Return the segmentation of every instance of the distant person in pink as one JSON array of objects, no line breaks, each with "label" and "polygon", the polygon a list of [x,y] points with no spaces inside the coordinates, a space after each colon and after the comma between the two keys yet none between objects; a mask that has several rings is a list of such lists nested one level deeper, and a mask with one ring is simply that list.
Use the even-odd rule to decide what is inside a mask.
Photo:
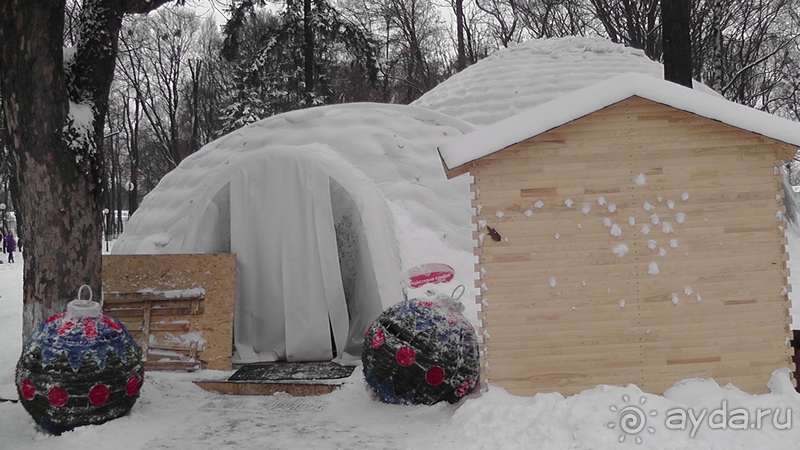
[{"label": "distant person in pink", "polygon": [[11,231],[9,230],[8,234],[5,239],[5,246],[8,253],[8,263],[14,263],[14,258],[13,254],[16,249],[15,241]]}]

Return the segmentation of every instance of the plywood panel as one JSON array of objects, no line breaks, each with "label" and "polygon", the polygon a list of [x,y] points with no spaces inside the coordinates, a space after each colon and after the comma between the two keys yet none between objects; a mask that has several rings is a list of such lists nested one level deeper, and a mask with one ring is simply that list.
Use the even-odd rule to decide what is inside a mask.
[{"label": "plywood panel", "polygon": [[[127,324],[134,326],[144,348],[152,350],[148,356],[149,362],[177,357],[173,355],[195,356],[203,368],[219,370],[230,370],[235,276],[235,254],[193,255],[107,255],[103,257],[103,286],[104,308],[113,316],[118,315]],[[192,353],[190,341],[197,342],[197,349]],[[144,308],[145,303],[150,304],[151,308]]]},{"label": "plywood panel", "polygon": [[[781,180],[775,169],[786,155],[795,152],[783,143],[640,99],[629,99],[472,163],[476,240],[478,302],[486,303],[480,315],[486,333],[482,363],[490,365],[485,378],[516,393],[559,391],[568,395],[601,383],[623,385],[634,383],[658,393],[685,377],[714,376],[760,393],[774,368],[789,365],[786,261]],[[621,236],[615,238],[603,222],[607,218],[620,227]],[[626,254],[618,257],[611,249],[622,242],[629,247]],[[496,242],[487,235],[487,225],[497,230],[502,239]],[[617,207],[613,212],[597,203],[600,196]],[[648,274],[650,262],[658,264],[659,274]],[[647,178],[643,185],[633,182],[640,172]],[[650,212],[642,209],[646,201],[655,208]],[[649,222],[653,213],[658,214],[659,224]],[[676,214],[685,213],[685,220],[679,225]],[[662,233],[663,220],[673,229]],[[647,247],[649,240],[656,241],[655,251]],[[583,203],[590,205],[586,214],[580,213]],[[646,223],[651,230],[646,235],[641,229]]]}]

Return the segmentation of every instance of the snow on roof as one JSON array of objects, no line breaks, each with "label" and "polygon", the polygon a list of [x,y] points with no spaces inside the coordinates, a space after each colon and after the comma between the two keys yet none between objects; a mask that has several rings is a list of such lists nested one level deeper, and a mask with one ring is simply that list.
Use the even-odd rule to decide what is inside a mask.
[{"label": "snow on roof", "polygon": [[718,96],[708,94],[649,76],[636,73],[627,73],[583,88],[459,138],[453,139],[439,146],[441,156],[448,168],[452,169],[537,135],[632,96],[636,96],[715,120],[789,144],[800,146],[800,124],[745,106],[734,103]]},{"label": "snow on roof", "polygon": [[257,160],[262,153],[292,151],[301,152],[322,161],[331,173],[341,177],[364,178],[385,199],[392,216],[403,268],[430,262],[440,262],[459,267],[471,285],[472,260],[462,254],[471,254],[470,209],[470,194],[467,180],[446,180],[440,160],[434,149],[444,140],[472,131],[474,125],[436,112],[412,106],[361,103],[325,106],[295,111],[271,117],[242,128],[206,145],[165,176],[132,216],[124,232],[116,242],[113,253],[126,254],[180,253],[193,252],[191,240],[197,226],[193,221],[202,211],[233,171],[232,166]]},{"label": "snow on roof", "polygon": [[[574,91],[622,73],[632,72],[641,73],[663,79],[663,65],[648,59],[641,50],[626,47],[601,38],[581,37],[571,37],[532,40],[500,50],[448,79],[411,104],[424,107],[482,126],[491,124]],[[697,83],[696,88],[712,92],[708,87]]]}]

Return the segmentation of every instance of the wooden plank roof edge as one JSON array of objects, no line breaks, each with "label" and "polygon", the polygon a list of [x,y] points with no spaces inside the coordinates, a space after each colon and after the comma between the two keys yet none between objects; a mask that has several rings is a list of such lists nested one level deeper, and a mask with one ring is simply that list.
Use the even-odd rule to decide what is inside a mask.
[{"label": "wooden plank roof edge", "polygon": [[686,88],[673,83],[642,74],[625,73],[595,84],[537,106],[519,114],[442,144],[439,151],[446,168],[455,169],[502,149],[629,98],[635,96],[714,120],[794,146],[800,146],[800,124],[781,117],[728,101],[724,98]]},{"label": "wooden plank roof edge", "polygon": [[466,163],[452,169],[448,167],[443,157],[442,157],[438,147],[437,148],[437,152],[439,152],[440,160],[442,164],[447,179],[451,179],[461,175],[469,172],[470,164]]}]

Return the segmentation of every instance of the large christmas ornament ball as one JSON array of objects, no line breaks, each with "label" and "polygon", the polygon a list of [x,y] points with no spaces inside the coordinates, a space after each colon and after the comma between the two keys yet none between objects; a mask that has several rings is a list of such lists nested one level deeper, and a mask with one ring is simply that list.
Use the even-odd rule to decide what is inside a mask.
[{"label": "large christmas ornament ball", "polygon": [[102,313],[99,303],[86,300],[74,300],[68,304],[66,312],[49,318],[34,332],[26,343],[16,368],[16,384],[21,403],[37,423],[46,431],[57,434],[85,425],[100,424],[128,413],[138,398],[144,375],[140,349],[121,323]]},{"label": "large christmas ornament ball", "polygon": [[477,383],[479,374],[479,360],[477,339],[474,329],[461,312],[462,305],[455,301],[433,301],[415,299],[402,302],[386,310],[378,317],[366,332],[362,355],[363,370],[366,382],[373,394],[382,402],[394,404],[419,404],[430,405],[442,401],[454,403],[473,390]]}]

